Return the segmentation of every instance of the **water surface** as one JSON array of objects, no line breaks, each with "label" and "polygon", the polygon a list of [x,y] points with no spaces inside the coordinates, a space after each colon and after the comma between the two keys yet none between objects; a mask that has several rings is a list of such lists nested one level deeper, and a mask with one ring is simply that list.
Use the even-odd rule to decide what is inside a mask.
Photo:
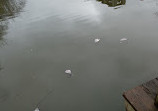
[{"label": "water surface", "polygon": [[[118,4],[110,5],[108,4],[113,4],[107,0],[76,0],[19,0],[15,0],[11,2],[11,0],[3,0],[3,6],[10,3],[11,10],[5,11],[1,5],[0,12],[1,17],[0,20],[1,25],[0,34],[0,111],[33,111],[37,106],[42,111],[109,111],[125,111],[122,94],[125,90],[130,89],[144,82],[157,77],[158,69],[158,30],[158,0],[127,0],[122,3],[118,0]],[[65,74],[65,70],[70,69],[74,75],[69,78]],[[128,41],[124,43],[120,43],[120,38],[128,38]],[[100,42],[96,44],[94,42],[94,38],[100,38]]]}]

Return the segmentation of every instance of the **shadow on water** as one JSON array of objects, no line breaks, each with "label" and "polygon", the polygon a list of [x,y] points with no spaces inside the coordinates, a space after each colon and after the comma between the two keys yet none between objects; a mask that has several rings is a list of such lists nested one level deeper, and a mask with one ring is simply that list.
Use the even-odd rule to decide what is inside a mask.
[{"label": "shadow on water", "polygon": [[8,19],[12,19],[18,16],[18,15],[22,10],[25,5],[25,1],[23,0],[0,0],[0,46],[2,46],[6,44],[6,40],[2,37],[6,34],[6,30],[8,29]]},{"label": "shadow on water", "polygon": [[104,4],[106,4],[110,7],[113,7],[121,5],[125,5],[126,4],[126,0],[97,0],[97,1],[101,2],[100,1]]}]

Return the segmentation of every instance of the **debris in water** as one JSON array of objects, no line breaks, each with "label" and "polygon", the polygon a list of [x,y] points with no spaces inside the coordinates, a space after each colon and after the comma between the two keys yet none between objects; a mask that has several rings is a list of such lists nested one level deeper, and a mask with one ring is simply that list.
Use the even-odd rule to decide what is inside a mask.
[{"label": "debris in water", "polygon": [[96,43],[97,43],[101,40],[98,38],[93,41]]},{"label": "debris in water", "polygon": [[65,73],[67,74],[71,74],[71,70],[66,70]]},{"label": "debris in water", "polygon": [[118,9],[123,7],[116,7],[113,9]]},{"label": "debris in water", "polygon": [[121,40],[120,38],[120,43],[121,43],[128,40],[127,38],[122,38]]},{"label": "debris in water", "polygon": [[39,108],[37,108],[33,111],[40,111]]},{"label": "debris in water", "polygon": [[72,75],[72,74],[71,70],[66,70],[65,72],[67,75],[69,79]]}]

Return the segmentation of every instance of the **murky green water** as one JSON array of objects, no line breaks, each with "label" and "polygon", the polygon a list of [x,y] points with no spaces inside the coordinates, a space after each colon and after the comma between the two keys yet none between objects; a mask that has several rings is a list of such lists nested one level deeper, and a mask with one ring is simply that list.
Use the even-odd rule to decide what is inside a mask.
[{"label": "murky green water", "polygon": [[[125,111],[122,95],[124,91],[153,78],[157,77],[158,69],[158,0],[129,0],[116,3],[98,0],[99,1],[91,0],[22,0],[0,0],[0,73],[0,111],[32,111],[37,107],[39,107],[40,111],[119,111]],[[66,69],[71,69],[73,75],[69,79],[65,73]],[[120,38],[127,38],[127,41],[120,43]],[[100,38],[100,42],[94,43],[94,38]]]}]

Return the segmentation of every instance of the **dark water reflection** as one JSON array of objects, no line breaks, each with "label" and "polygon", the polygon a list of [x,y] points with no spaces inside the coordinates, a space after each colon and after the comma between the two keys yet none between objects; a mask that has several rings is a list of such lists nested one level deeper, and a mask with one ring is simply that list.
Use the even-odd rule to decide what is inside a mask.
[{"label": "dark water reflection", "polygon": [[[13,15],[14,19],[7,19],[13,17],[2,17],[3,21],[7,21],[7,25],[2,28],[3,38],[7,40],[7,45],[0,49],[0,63],[4,69],[0,71],[0,111],[33,111],[38,106],[41,111],[106,111],[125,111],[122,96],[123,91],[133,87],[157,76],[158,70],[158,36],[158,20],[155,14],[158,8],[155,0],[146,0],[142,1],[134,0],[127,0],[125,5],[116,10],[95,0],[86,1],[84,0],[27,0],[22,12],[17,15]],[[73,75],[70,79],[65,74],[65,70],[71,70]],[[120,39],[127,38],[129,40],[125,43],[120,43]],[[94,43],[94,38],[100,38],[100,42]]]},{"label": "dark water reflection", "polygon": [[5,20],[9,18],[13,18],[17,16],[20,11],[21,13],[21,11],[25,4],[25,1],[23,0],[0,0],[0,18],[1,22],[3,20]]},{"label": "dark water reflection", "polygon": [[14,17],[18,16],[19,12],[21,12],[23,7],[24,7],[25,3],[25,1],[17,0],[0,0],[0,46],[2,46],[6,44],[6,39],[3,38],[3,36],[7,33],[8,25],[8,20],[11,19],[16,18]]},{"label": "dark water reflection", "polygon": [[0,71],[3,69],[1,65],[0,66]]},{"label": "dark water reflection", "polygon": [[6,30],[8,29],[8,23],[7,23],[3,21],[3,23],[1,20],[0,31],[0,47],[4,46],[6,43],[6,39],[2,37],[6,34]]},{"label": "dark water reflection", "polygon": [[127,0],[98,0],[96,1],[100,1],[104,4],[106,4],[110,7],[113,7],[121,5],[125,5],[126,1]]}]

